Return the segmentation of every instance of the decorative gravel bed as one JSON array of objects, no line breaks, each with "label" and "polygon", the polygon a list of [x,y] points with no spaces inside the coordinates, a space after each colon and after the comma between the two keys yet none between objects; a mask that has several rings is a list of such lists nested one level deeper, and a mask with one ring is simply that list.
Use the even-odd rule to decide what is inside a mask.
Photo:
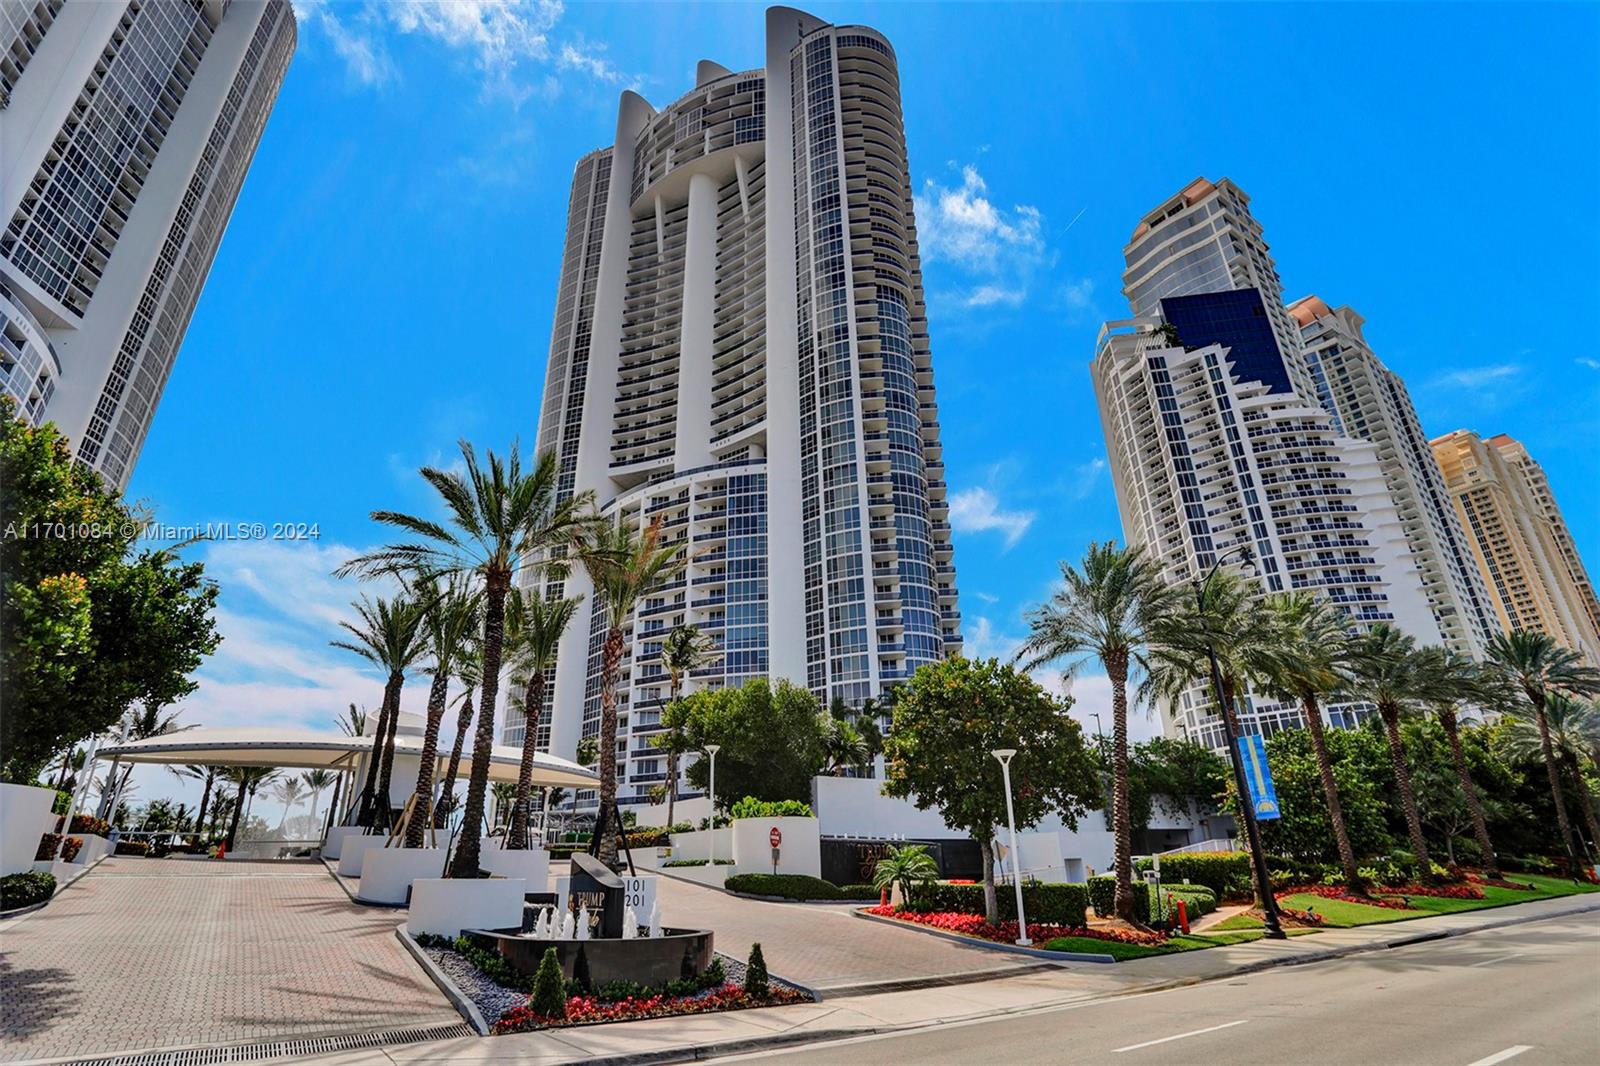
[{"label": "decorative gravel bed", "polygon": [[[423,946],[423,950],[468,997],[492,1026],[509,1010],[525,1005],[529,998],[528,993],[503,986],[488,977],[459,952],[446,948]],[[746,975],[746,963],[722,952],[714,952],[721,962],[729,984],[742,986]],[[811,999],[812,993],[801,987],[769,973],[769,985],[774,989]],[[690,1001],[698,1001],[715,998],[719,990],[712,988],[683,999]]]}]

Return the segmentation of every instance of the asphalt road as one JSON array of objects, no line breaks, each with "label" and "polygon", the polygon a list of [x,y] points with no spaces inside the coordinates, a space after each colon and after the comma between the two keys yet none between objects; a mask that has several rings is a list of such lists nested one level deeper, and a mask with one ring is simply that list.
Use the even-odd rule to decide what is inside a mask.
[{"label": "asphalt road", "polygon": [[1276,968],[1234,979],[1026,1014],[855,1039],[745,1057],[792,1066],[807,1064],[1030,1064],[1109,1063],[1119,1066],[1197,1064],[1417,1064],[1421,1066],[1538,1066],[1559,1063],[1600,1064],[1600,918],[1593,914],[1525,924],[1303,966]]}]

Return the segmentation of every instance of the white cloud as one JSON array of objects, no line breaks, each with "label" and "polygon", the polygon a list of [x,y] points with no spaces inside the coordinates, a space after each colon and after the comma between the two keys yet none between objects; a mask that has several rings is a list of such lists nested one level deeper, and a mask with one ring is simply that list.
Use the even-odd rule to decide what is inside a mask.
[{"label": "white cloud", "polygon": [[1600,359],[1588,357],[1578,357],[1574,360],[1578,364],[1592,370],[1600,370]]},{"label": "white cloud", "polygon": [[950,498],[950,518],[953,528],[959,532],[968,533],[999,531],[1004,535],[1006,549],[1013,547],[1028,530],[1036,516],[1033,511],[1003,510],[996,495],[989,488],[973,487],[953,494]]},{"label": "white cloud", "polygon": [[1072,467],[1071,476],[1064,487],[1067,495],[1074,501],[1083,500],[1094,494],[1107,467],[1107,460],[1098,457]]},{"label": "white cloud", "polygon": [[1436,375],[1429,383],[1437,387],[1468,390],[1478,390],[1515,377],[1523,372],[1523,368],[1517,364],[1499,364],[1481,367],[1465,368]]},{"label": "white cloud", "polygon": [[1034,274],[1048,259],[1043,233],[1043,216],[1036,206],[1022,204],[1002,208],[989,199],[987,183],[974,165],[962,166],[960,185],[946,186],[930,178],[915,200],[920,252],[928,263],[947,263],[966,276],[970,288],[958,298],[965,307],[1019,306],[1027,297]]}]

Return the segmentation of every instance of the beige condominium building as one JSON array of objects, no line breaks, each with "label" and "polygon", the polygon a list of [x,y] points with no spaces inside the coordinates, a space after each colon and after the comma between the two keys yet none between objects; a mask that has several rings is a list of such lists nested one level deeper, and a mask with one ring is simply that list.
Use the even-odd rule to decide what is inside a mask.
[{"label": "beige condominium building", "polygon": [[1502,626],[1509,631],[1543,631],[1600,667],[1600,604],[1543,471],[1519,442],[1503,434],[1485,440],[1469,430],[1459,430],[1433,440],[1432,447]]}]

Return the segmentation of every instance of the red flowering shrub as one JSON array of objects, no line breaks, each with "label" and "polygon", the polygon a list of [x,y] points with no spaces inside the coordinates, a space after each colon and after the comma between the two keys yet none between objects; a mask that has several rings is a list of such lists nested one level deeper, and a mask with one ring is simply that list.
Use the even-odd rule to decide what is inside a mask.
[{"label": "red flowering shrub", "polygon": [[1274,894],[1279,899],[1296,894],[1309,894],[1330,899],[1392,909],[1406,909],[1405,904],[1397,900],[1357,895],[1340,886],[1312,885],[1291,888]]},{"label": "red flowering shrub", "polygon": [[571,996],[567,999],[564,1017],[553,1019],[537,1013],[526,1003],[506,1011],[492,1026],[492,1033],[501,1034],[531,1031],[544,1028],[674,1016],[786,1004],[810,1000],[808,995],[793,989],[774,987],[763,997],[751,995],[738,985],[730,982],[717,989],[691,996],[670,997],[660,994],[606,1001],[594,996]]},{"label": "red flowering shrub", "polygon": [[69,829],[70,833],[82,833],[103,836],[107,836],[110,828],[107,820],[79,812],[72,817]]},{"label": "red flowering shrub", "polygon": [[1536,886],[1531,883],[1516,882],[1504,878],[1492,879],[1485,877],[1481,871],[1464,871],[1464,877],[1469,883],[1482,886],[1491,886],[1518,891],[1536,891]]},{"label": "red flowering shrub", "polygon": [[1424,885],[1417,882],[1396,887],[1387,887],[1382,890],[1386,895],[1397,896],[1419,896],[1458,899],[1479,900],[1486,898],[1481,888],[1469,883],[1436,885]]},{"label": "red flowering shrub", "polygon": [[[982,915],[952,912],[921,913],[876,906],[865,909],[865,913],[928,926],[961,935],[1003,943],[1011,943],[1018,939],[1018,925],[1014,919],[991,925]],[[1144,933],[1129,929],[1097,927],[1093,928],[1029,922],[1027,929],[1028,938],[1037,942],[1068,936],[1081,937],[1141,945],[1155,945],[1163,942],[1165,938],[1159,933]]]}]

